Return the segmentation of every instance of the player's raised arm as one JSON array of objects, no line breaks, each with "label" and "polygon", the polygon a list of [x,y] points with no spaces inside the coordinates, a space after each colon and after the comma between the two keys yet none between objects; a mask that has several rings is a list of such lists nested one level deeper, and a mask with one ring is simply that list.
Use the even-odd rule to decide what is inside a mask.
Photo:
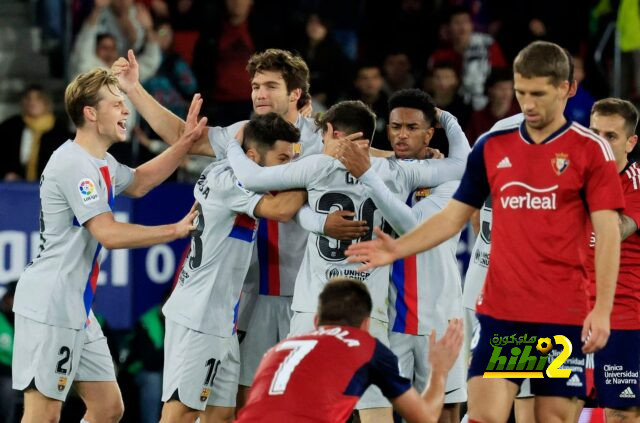
[{"label": "player's raised arm", "polygon": [[134,197],[141,197],[168,178],[177,168],[182,160],[206,131],[207,117],[203,118],[198,121],[198,116],[202,104],[202,100],[197,93],[193,99],[189,109],[187,119],[183,133],[175,144],[151,160],[139,166],[135,171],[133,181],[125,190],[125,194]]},{"label": "player's raised arm", "polygon": [[152,246],[161,243],[171,242],[176,239],[187,237],[191,231],[195,229],[193,222],[197,215],[195,203],[189,213],[177,223],[165,225],[153,226],[146,226],[115,221],[112,213],[108,212],[102,213],[86,221],[84,225],[94,238],[107,249],[135,248]]},{"label": "player's raised arm", "polygon": [[595,248],[596,294],[596,301],[594,307],[585,320],[582,333],[582,338],[584,343],[583,352],[588,353],[594,352],[605,346],[610,333],[610,316],[613,305],[615,290],[619,267],[620,247],[620,233],[618,227],[618,216],[614,210],[599,210],[591,213],[591,219],[596,239]]},{"label": "player's raised arm", "polygon": [[[112,70],[117,77],[121,87],[138,111],[156,133],[166,142],[172,145],[178,142],[185,131],[185,122],[155,100],[144,88],[139,81],[139,67],[133,51],[129,49],[128,60],[122,57],[112,64]],[[199,138],[195,141],[188,153],[216,157],[209,140],[207,131],[203,131]]]},{"label": "player's raised arm", "polygon": [[431,332],[429,339],[429,361],[431,369],[427,387],[420,396],[415,389],[411,389],[398,397],[391,400],[394,410],[400,414],[407,422],[437,422],[443,408],[447,375],[458,357],[463,339],[462,319],[454,319],[450,322],[446,332],[442,338],[436,342],[435,332]]},{"label": "player's raised arm", "polygon": [[329,159],[327,156],[319,154],[305,157],[299,160],[282,165],[265,167],[261,166],[249,159],[238,142],[234,140],[227,145],[227,156],[235,175],[242,184],[244,188],[257,192],[266,192],[274,190],[284,190],[296,188],[306,188],[316,175],[319,168],[325,165]]}]

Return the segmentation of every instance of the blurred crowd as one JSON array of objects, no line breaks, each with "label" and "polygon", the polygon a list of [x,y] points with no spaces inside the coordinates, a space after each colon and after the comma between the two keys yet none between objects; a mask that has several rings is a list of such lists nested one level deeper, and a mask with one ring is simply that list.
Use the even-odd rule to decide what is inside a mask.
[{"label": "blurred crowd", "polygon": [[[108,67],[131,48],[137,54],[143,85],[160,103],[182,117],[193,93],[201,92],[205,101],[204,113],[212,124],[224,126],[248,117],[251,111],[250,87],[245,66],[250,55],[270,47],[286,48],[302,55],[311,70],[311,98],[314,112],[321,112],[341,99],[359,99],[370,105],[379,117],[373,146],[388,150],[385,119],[388,95],[401,88],[418,87],[430,93],[439,107],[454,113],[472,141],[499,119],[519,111],[514,98],[510,65],[517,51],[532,40],[543,39],[561,43],[573,57],[580,90],[569,102],[566,116],[586,125],[593,100],[609,95],[613,48],[606,49],[602,63],[593,63],[594,51],[608,24],[616,23],[623,52],[622,98],[637,99],[640,94],[640,17],[629,22],[630,11],[638,14],[637,0],[537,1],[468,0],[72,0],[65,13],[66,0],[38,0],[44,45],[51,54],[60,55],[68,51],[65,66],[67,79],[97,66]],[[66,118],[52,113],[52,101],[45,87],[30,84],[21,101],[22,112],[0,124],[8,151],[0,161],[0,179],[36,181],[52,151],[73,134]],[[136,165],[161,152],[166,146],[133,111],[127,126],[132,142],[113,147],[112,154],[127,164]],[[194,158],[186,160],[173,180],[191,182],[207,163]],[[447,149],[441,135],[436,137],[433,146]]]}]

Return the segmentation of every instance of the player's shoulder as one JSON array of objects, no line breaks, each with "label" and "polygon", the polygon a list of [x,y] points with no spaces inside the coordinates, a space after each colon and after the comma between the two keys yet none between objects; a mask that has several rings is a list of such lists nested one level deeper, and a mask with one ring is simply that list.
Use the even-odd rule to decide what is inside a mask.
[{"label": "player's shoulder", "polygon": [[52,154],[46,166],[44,171],[49,178],[54,177],[61,177],[68,173],[77,173],[77,171],[92,173],[98,172],[97,166],[94,165],[94,160],[79,146],[75,142],[68,140],[55,150]]},{"label": "player's shoulder", "polygon": [[505,135],[517,134],[524,120],[524,115],[521,113],[502,119],[497,122],[486,132],[481,135],[480,136],[474,145],[474,149],[478,145],[484,145],[490,140],[506,139]]},{"label": "player's shoulder", "polygon": [[636,191],[640,191],[640,165],[636,162],[630,162],[621,173],[622,182],[626,192]]},{"label": "player's shoulder", "polygon": [[226,138],[233,138],[241,128],[242,129],[249,121],[247,120],[243,120],[224,127],[220,126],[215,126],[209,127],[208,133],[210,140],[218,136],[222,136]]},{"label": "player's shoulder", "polygon": [[601,152],[607,160],[615,160],[609,143],[604,139],[579,123],[572,121],[568,131],[575,136],[573,137],[581,142],[580,147],[584,148],[584,147],[593,149]]}]

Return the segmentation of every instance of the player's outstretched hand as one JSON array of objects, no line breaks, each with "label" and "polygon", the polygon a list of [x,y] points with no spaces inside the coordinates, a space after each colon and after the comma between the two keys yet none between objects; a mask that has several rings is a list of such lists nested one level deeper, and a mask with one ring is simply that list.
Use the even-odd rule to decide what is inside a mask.
[{"label": "player's outstretched hand", "polygon": [[359,272],[363,272],[370,269],[388,264],[390,264],[401,256],[400,255],[396,246],[396,241],[388,235],[383,232],[379,227],[375,227],[374,232],[377,237],[375,240],[362,242],[350,245],[345,252],[348,262],[353,263],[361,262],[365,264],[356,270]]},{"label": "player's outstretched hand", "polygon": [[587,316],[584,321],[581,335],[583,344],[582,351],[586,354],[596,352],[605,346],[608,340],[610,333],[610,314],[605,311],[594,308]]},{"label": "player's outstretched hand", "polygon": [[352,175],[357,178],[361,177],[371,166],[370,162],[369,147],[368,142],[359,141],[352,141],[340,142],[338,148],[337,157]]},{"label": "player's outstretched hand", "polygon": [[463,340],[463,324],[462,319],[451,319],[449,323],[448,327],[444,335],[440,340],[436,342],[436,335],[435,330],[431,332],[429,338],[429,349],[428,360],[431,366],[431,370],[435,373],[444,374],[446,375],[453,366],[459,354]]},{"label": "player's outstretched hand", "polygon": [[179,143],[183,143],[192,144],[199,139],[200,139],[206,127],[207,122],[207,118],[203,117],[198,122],[198,118],[203,101],[199,93],[196,93],[193,97],[185,123],[185,128],[178,142]]},{"label": "player's outstretched hand", "polygon": [[126,93],[134,88],[137,83],[139,78],[139,67],[132,49],[128,49],[128,59],[121,57],[115,61],[111,68],[112,71],[118,79],[121,89]]},{"label": "player's outstretched hand", "polygon": [[198,208],[199,204],[195,201],[193,205],[188,214],[175,224],[176,238],[184,238],[191,235],[192,231],[196,230],[197,223],[195,221],[199,214]]},{"label": "player's outstretched hand", "polygon": [[327,129],[324,136],[324,153],[335,158],[338,158],[339,147],[342,142],[351,141],[359,139],[363,136],[363,132],[358,132],[342,137],[337,137],[334,135],[334,131],[333,127],[331,123],[327,123]]},{"label": "player's outstretched hand", "polygon": [[338,210],[329,214],[326,219],[323,231],[325,235],[338,240],[343,240],[347,241],[355,239],[365,235],[369,229],[366,221],[358,221],[352,220],[356,213],[343,210]]}]

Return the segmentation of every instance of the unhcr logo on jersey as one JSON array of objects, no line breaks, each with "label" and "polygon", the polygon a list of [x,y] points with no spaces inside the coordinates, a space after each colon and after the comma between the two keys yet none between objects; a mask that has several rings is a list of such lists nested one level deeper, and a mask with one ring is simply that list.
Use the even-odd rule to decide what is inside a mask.
[{"label": "unhcr logo on jersey", "polygon": [[328,281],[334,278],[341,277],[345,277],[358,280],[363,282],[367,280],[371,273],[369,272],[358,272],[352,269],[342,269],[335,267],[329,267],[325,272],[325,276]]},{"label": "unhcr logo on jersey", "polygon": [[[555,335],[551,337],[540,337],[514,334],[502,336],[496,333],[490,342],[493,350],[483,378],[545,378],[569,378],[572,369],[559,369],[572,354],[572,345],[569,339],[563,335]],[[562,351],[552,360],[549,354],[554,346],[561,347]]]}]

